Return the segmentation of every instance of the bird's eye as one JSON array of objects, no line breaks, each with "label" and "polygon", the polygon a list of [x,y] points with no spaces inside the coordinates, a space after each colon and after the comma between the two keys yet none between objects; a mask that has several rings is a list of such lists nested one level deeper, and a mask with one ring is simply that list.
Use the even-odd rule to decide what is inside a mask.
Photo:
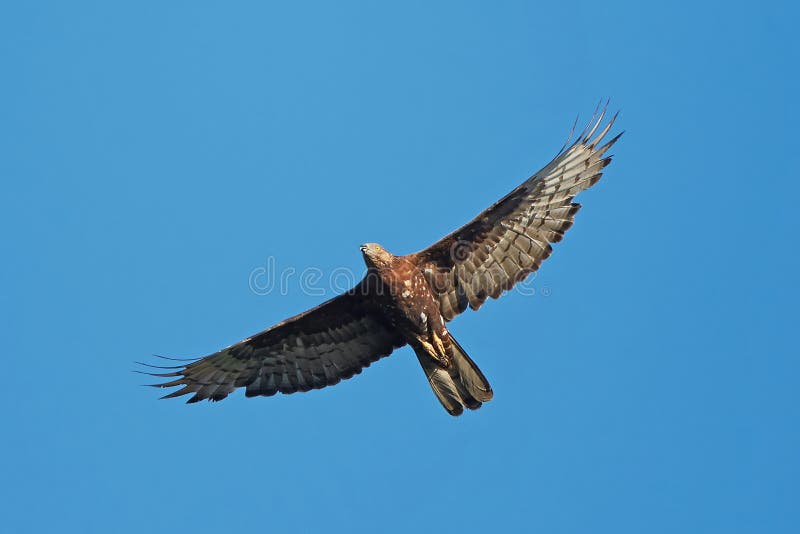
[{"label": "bird's eye", "polygon": [[375,245],[374,247],[376,251],[378,251],[382,250],[381,246],[379,245]]}]

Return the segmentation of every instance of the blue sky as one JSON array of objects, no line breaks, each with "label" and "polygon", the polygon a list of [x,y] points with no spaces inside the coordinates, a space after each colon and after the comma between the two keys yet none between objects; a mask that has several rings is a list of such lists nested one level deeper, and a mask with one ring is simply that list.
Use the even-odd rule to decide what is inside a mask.
[{"label": "blue sky", "polygon": [[[2,181],[0,330],[5,347],[0,512],[7,532],[375,532],[539,532],[558,533],[791,532],[798,523],[800,424],[797,336],[797,177],[798,9],[788,2],[741,3],[517,2],[294,3],[194,2],[6,2],[0,10],[0,177]],[[559,149],[577,113],[585,120],[602,97],[611,97],[625,133],[603,180],[584,195],[576,224],[533,280],[534,296],[512,293],[454,321],[450,328],[492,382],[496,398],[477,412],[450,419],[435,400],[411,351],[405,348],[337,387],[300,395],[245,399],[240,392],[217,404],[160,401],[131,364],[157,353],[180,357],[205,355],[324,300],[291,282],[285,294],[252,291],[250,274],[273,259],[277,268],[364,271],[357,245],[376,240],[398,254],[418,250],[465,222],[546,163]]]}]

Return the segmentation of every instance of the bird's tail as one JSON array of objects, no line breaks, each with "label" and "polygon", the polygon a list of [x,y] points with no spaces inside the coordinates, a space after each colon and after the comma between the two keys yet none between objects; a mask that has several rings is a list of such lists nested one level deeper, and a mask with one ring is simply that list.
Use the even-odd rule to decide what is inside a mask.
[{"label": "bird's tail", "polygon": [[477,366],[453,337],[448,334],[448,338],[445,343],[449,361],[446,366],[442,364],[440,359],[430,354],[422,346],[415,350],[432,389],[443,406],[451,415],[456,416],[460,415],[465,407],[474,410],[480,408],[483,402],[489,401],[493,396],[493,392],[486,378]]}]

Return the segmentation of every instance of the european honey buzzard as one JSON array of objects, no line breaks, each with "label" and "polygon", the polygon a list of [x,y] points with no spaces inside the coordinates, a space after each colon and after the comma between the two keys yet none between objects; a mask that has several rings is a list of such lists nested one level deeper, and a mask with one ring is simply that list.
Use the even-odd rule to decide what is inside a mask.
[{"label": "european honey buzzard", "polygon": [[461,415],[464,407],[475,410],[494,395],[486,378],[445,325],[468,307],[476,311],[488,297],[497,298],[536,269],[552,252],[551,244],[561,240],[581,206],[572,202],[575,195],[596,183],[612,156],[603,156],[622,134],[599,146],[616,119],[616,115],[600,130],[606,110],[601,111],[572,145],[563,148],[549,164],[464,226],[420,252],[398,257],[373,242],[360,247],[368,269],[365,278],[350,291],[218,352],[182,365],[162,368],[169,372],[147,374],[171,379],[154,387],[182,387],[162,398],[193,394],[188,403],[204,400],[220,401],[237,388],[245,388],[245,396],[269,396],[321,388],[349,378],[406,343],[412,347],[436,396],[450,415]]}]

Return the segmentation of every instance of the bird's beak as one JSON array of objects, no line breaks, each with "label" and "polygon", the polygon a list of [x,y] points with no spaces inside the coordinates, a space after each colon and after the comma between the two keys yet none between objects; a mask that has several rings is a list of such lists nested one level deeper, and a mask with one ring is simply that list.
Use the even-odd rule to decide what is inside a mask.
[{"label": "bird's beak", "polygon": [[362,245],[359,247],[361,252],[364,253],[366,250],[366,245]]}]

